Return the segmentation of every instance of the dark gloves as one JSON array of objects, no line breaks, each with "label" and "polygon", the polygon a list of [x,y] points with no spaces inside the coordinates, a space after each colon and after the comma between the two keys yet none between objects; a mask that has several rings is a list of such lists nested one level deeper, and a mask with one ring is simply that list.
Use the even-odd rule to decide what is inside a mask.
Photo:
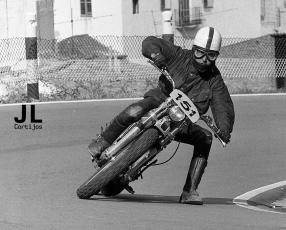
[{"label": "dark gloves", "polygon": [[174,86],[170,80],[163,74],[161,74],[159,78],[159,80],[158,85],[161,90],[165,95],[169,96],[170,93],[174,90]]},{"label": "dark gloves", "polygon": [[220,130],[217,134],[227,145],[230,141],[231,136],[229,132],[222,130]]},{"label": "dark gloves", "polygon": [[154,62],[154,63],[157,67],[161,69],[166,68],[166,58],[160,53],[151,53],[151,57]]}]

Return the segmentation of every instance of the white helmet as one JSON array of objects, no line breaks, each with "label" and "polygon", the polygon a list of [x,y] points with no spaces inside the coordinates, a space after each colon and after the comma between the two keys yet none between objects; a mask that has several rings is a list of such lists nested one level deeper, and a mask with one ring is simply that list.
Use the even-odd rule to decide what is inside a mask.
[{"label": "white helmet", "polygon": [[219,52],[220,51],[222,38],[221,35],[217,30],[212,27],[204,27],[197,31],[193,44],[198,47],[200,47],[207,50],[215,51]]}]

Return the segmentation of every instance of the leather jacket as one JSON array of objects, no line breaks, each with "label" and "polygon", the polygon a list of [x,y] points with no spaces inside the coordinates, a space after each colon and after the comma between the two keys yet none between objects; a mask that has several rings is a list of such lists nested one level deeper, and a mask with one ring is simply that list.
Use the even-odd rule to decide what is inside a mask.
[{"label": "leather jacket", "polygon": [[[151,53],[159,53],[164,56],[166,66],[175,83],[175,87],[181,90],[188,95],[188,96],[194,103],[197,107],[200,114],[204,114],[211,108],[212,113],[217,126],[224,132],[232,133],[235,116],[233,103],[227,88],[217,67],[213,64],[204,72],[198,71],[192,50],[183,49],[180,47],[160,38],[149,36],[142,43],[142,54],[151,60]],[[159,101],[165,100],[167,96],[163,93],[159,87],[149,90],[143,97],[148,97],[150,96]]]}]

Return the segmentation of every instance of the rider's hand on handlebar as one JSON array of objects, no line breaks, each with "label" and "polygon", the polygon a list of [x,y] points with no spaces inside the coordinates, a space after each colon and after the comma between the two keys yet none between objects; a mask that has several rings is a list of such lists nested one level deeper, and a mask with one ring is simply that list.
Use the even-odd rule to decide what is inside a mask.
[{"label": "rider's hand on handlebar", "polygon": [[152,60],[153,60],[155,65],[159,68],[162,69],[166,69],[166,58],[160,53],[152,53],[151,56]]}]

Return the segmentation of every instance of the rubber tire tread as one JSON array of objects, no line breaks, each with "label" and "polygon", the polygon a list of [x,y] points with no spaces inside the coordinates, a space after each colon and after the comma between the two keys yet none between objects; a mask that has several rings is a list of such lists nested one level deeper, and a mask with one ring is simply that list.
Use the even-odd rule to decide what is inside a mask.
[{"label": "rubber tire tread", "polygon": [[92,196],[98,193],[99,190],[118,175],[120,173],[129,165],[136,161],[137,159],[155,144],[159,137],[159,131],[153,128],[147,130],[139,136],[139,138],[135,140],[126,147],[122,151],[115,159],[114,161],[111,161],[98,171],[96,172],[77,189],[77,196],[81,199],[88,199]]}]

